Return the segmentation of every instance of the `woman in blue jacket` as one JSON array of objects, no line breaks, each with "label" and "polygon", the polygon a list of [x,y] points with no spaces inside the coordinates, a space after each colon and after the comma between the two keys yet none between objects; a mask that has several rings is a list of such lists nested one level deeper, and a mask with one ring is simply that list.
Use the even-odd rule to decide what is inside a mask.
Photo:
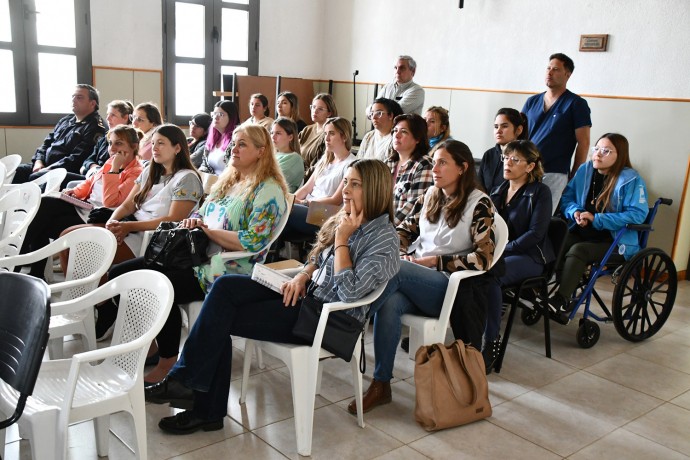
[{"label": "woman in blue jacket", "polygon": [[[557,315],[555,319],[567,324],[567,315],[574,306],[571,297],[588,265],[601,260],[612,243],[618,231],[628,224],[640,224],[644,222],[648,212],[646,185],[643,179],[630,165],[628,140],[620,134],[607,133],[600,138],[592,149],[592,159],[581,166],[564,190],[560,208],[569,223],[570,231],[566,239],[566,253],[562,267],[557,267],[560,277],[560,287],[549,302],[552,309],[563,314]],[[626,229],[618,244],[618,248],[609,259],[609,263],[622,263],[640,250],[638,232]]]},{"label": "woman in blue jacket", "polygon": [[552,207],[552,199],[550,189],[540,181],[544,174],[541,156],[537,148],[532,142],[525,140],[515,140],[507,143],[501,156],[503,177],[505,181],[493,189],[490,196],[498,212],[506,221],[509,231],[508,243],[501,258],[506,271],[500,276],[493,278],[488,293],[488,312],[483,351],[486,368],[489,373],[497,356],[500,345],[501,306],[502,302],[501,287],[517,284],[524,279],[541,275],[545,264],[554,260],[555,256],[547,236]]}]

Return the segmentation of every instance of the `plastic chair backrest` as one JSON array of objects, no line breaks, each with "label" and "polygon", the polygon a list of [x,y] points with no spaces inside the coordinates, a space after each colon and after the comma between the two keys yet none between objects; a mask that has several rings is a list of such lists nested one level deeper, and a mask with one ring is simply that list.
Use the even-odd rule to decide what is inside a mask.
[{"label": "plastic chair backrest", "polygon": [[5,421],[0,422],[0,429],[3,429],[16,421],[21,415],[27,397],[32,394],[49,336],[48,331],[50,316],[50,294],[46,283],[34,277],[18,273],[0,273],[0,290],[3,294],[0,298],[0,378],[21,394],[14,415]]},{"label": "plastic chair backrest", "polygon": [[34,183],[40,186],[45,184],[45,187],[43,191],[42,196],[46,196],[48,194],[60,191],[60,186],[65,179],[68,171],[64,168],[55,168],[57,169],[52,169],[38,178],[32,181]]},{"label": "plastic chair backrest", "polygon": [[5,163],[0,162],[0,186],[1,186],[6,183],[6,168],[4,164]]},{"label": "plastic chair backrest", "polygon": [[[79,280],[101,271],[105,272],[112,262],[117,248],[113,234],[109,231],[99,227],[88,227],[78,229],[63,236],[67,240],[67,244],[70,248],[70,253],[66,270],[65,281]],[[60,301],[70,300],[84,295],[92,291],[98,286],[99,280],[97,279],[90,283],[67,289],[61,293]]]},{"label": "plastic chair backrest", "polygon": [[496,242],[493,256],[493,260],[491,264],[492,267],[501,257],[503,253],[508,242],[509,232],[507,225],[504,219],[496,212],[494,215],[494,224],[495,228]]},{"label": "plastic chair backrest", "polygon": [[0,163],[2,163],[5,170],[4,174],[0,177],[4,177],[4,183],[8,184],[12,183],[17,167],[21,164],[22,159],[20,155],[16,154],[13,154],[0,158]]},{"label": "plastic chair backrest", "polygon": [[24,239],[25,234],[28,227],[38,210],[41,197],[40,189],[37,185],[30,183],[26,183],[15,186],[3,196],[0,199],[0,213],[1,217],[0,232],[0,257],[18,254]]}]

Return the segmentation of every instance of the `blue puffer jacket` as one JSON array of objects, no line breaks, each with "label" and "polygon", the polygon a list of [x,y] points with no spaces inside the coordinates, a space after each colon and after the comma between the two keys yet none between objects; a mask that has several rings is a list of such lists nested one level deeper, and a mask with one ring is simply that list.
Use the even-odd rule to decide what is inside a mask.
[{"label": "blue puffer jacket", "polygon": [[[612,196],[610,209],[603,213],[594,214],[593,228],[597,230],[609,230],[614,239],[619,230],[627,224],[643,224],[648,214],[647,192],[645,183],[641,176],[632,168],[624,168],[620,174]],[[594,172],[592,160],[580,166],[574,177],[567,185],[563,193],[561,201],[561,210],[566,218],[571,229],[575,226],[574,213],[578,211],[585,211],[585,204]],[[623,254],[626,260],[630,258],[640,250],[638,231],[626,230],[618,244],[619,253]]]}]

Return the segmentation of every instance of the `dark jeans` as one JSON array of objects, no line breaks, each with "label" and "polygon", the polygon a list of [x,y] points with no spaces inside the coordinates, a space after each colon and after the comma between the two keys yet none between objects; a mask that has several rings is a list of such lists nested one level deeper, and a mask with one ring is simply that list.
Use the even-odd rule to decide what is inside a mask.
[{"label": "dark jeans", "polygon": [[[557,293],[562,295],[567,299],[571,298],[581,279],[585,271],[590,264],[601,261],[611,245],[614,239],[602,241],[589,241],[580,235],[575,233],[570,232],[566,237],[565,246],[565,256],[561,266],[556,269],[560,274],[560,285]],[[625,259],[614,250],[607,263],[612,264],[624,263]]]},{"label": "dark jeans", "polygon": [[[47,245],[51,239],[57,239],[63,230],[75,225],[84,224],[84,222],[77,212],[75,206],[58,198],[48,197],[43,197],[41,201],[36,215],[29,226],[21,249],[21,253],[26,253],[37,250]],[[31,265],[31,269],[30,274],[36,277],[43,278],[46,262],[46,258]]]},{"label": "dark jeans", "polygon": [[19,184],[29,182],[34,180],[41,176],[50,170],[45,168],[35,173],[32,172],[33,168],[33,164],[29,163],[30,164],[20,164],[17,168],[14,177],[12,181],[13,184]]},{"label": "dark jeans", "polygon": [[[204,293],[192,269],[177,270],[171,269],[161,269],[151,268],[162,273],[170,280],[174,288],[174,296],[173,305],[167,320],[157,336],[160,357],[167,358],[177,356],[180,344],[180,331],[182,324],[182,318],[178,303],[187,303],[204,299]],[[123,274],[131,271],[149,268],[145,266],[143,257],[138,257],[113,266],[108,273],[108,279],[111,280]]]},{"label": "dark jeans", "polygon": [[304,344],[305,341],[292,335],[292,329],[299,313],[299,308],[284,307],[281,295],[251,280],[248,275],[233,275],[220,276],[214,283],[204,302],[201,312],[191,331],[179,358],[169,375],[195,391],[194,407],[193,412],[197,417],[207,420],[220,419],[226,415],[231,375],[232,347],[231,334],[253,339],[287,343]]},{"label": "dark jeans", "polygon": [[515,286],[525,279],[541,275],[544,269],[544,265],[536,262],[530,256],[522,254],[507,255],[503,258],[505,265],[505,273],[498,277],[488,276],[486,280],[490,281],[487,294],[488,300],[488,310],[486,326],[484,337],[486,342],[492,341],[496,339],[500,332],[502,304],[502,288],[508,286]]}]

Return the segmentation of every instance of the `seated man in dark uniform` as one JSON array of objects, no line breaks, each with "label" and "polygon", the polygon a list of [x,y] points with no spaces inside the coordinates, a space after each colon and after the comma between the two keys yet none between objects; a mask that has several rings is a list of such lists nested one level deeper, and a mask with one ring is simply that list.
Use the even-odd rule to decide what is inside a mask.
[{"label": "seated man in dark uniform", "polygon": [[103,122],[98,112],[99,97],[96,88],[86,84],[78,84],[72,97],[72,114],[66,116],[59,120],[54,129],[45,139],[41,147],[37,149],[31,164],[21,164],[17,169],[13,180],[14,184],[27,182],[36,179],[51,169],[64,168],[69,172],[78,173],[84,161],[93,150],[96,143],[105,133]]}]

